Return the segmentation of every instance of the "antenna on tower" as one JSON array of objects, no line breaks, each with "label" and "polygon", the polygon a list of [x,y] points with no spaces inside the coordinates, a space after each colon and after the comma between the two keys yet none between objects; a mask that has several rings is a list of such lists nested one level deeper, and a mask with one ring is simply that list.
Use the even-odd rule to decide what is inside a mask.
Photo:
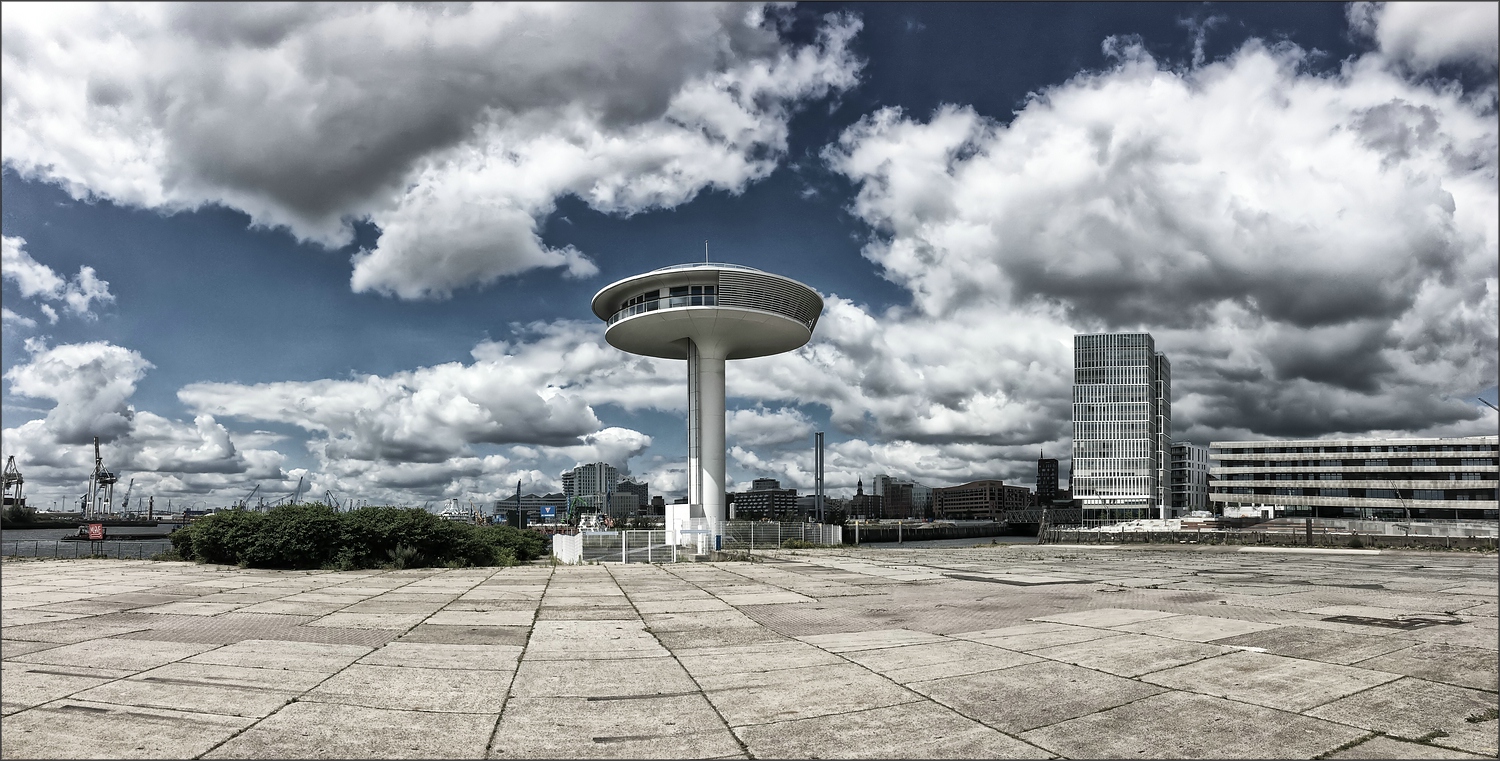
[{"label": "antenna on tower", "polygon": [[705,264],[709,263],[709,241],[705,238]]}]

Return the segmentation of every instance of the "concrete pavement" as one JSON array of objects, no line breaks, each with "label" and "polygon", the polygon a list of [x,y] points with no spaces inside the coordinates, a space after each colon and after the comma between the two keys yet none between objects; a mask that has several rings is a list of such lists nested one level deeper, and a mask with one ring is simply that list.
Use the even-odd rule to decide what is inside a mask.
[{"label": "concrete pavement", "polygon": [[1422,552],[1344,553],[1241,552],[1234,548],[985,545],[958,549],[855,548],[768,553],[755,563],[294,572],[131,561],[6,561],[0,569],[0,749],[4,757],[361,758],[741,758],[1448,758],[1497,756],[1497,563],[1494,554]]}]

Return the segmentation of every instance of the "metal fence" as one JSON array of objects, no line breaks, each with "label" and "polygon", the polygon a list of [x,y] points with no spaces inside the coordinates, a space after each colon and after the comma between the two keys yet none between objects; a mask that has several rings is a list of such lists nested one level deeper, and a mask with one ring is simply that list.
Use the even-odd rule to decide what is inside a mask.
[{"label": "metal fence", "polygon": [[744,550],[753,551],[779,548],[784,542],[793,541],[824,545],[837,545],[841,543],[841,526],[811,523],[791,523],[732,521],[722,524],[722,549]]},{"label": "metal fence", "polygon": [[[582,532],[575,535],[557,535],[553,537],[553,556],[561,563],[619,562],[624,563],[670,563],[711,558],[710,550],[751,552],[777,549],[790,540],[820,545],[839,545],[842,539],[842,527],[821,524],[730,521],[720,524],[716,533],[708,529],[706,524],[680,528],[675,531],[657,530],[637,530]],[[716,548],[712,544],[715,533],[720,539]]]},{"label": "metal fence", "polygon": [[100,557],[120,559],[147,559],[172,548],[170,541],[131,540],[119,541],[17,540],[0,541],[0,555],[15,557],[61,558],[66,559]]}]

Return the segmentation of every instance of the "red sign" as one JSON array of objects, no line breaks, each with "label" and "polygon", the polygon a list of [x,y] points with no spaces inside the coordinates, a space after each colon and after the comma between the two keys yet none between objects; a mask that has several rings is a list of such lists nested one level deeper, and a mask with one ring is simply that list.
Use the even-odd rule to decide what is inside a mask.
[{"label": "red sign", "polygon": [[88,538],[92,541],[104,539],[105,533],[103,524],[99,523],[92,523],[88,525]]}]

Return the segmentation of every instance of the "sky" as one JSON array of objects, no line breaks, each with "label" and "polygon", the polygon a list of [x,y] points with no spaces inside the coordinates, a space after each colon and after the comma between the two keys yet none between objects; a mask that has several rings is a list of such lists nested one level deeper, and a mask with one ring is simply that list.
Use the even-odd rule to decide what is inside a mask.
[{"label": "sky", "polygon": [[588,305],[599,288],[631,274],[709,256],[794,277],[822,293],[826,307],[810,344],[794,352],[729,364],[726,474],[736,490],[759,476],[811,490],[814,431],[826,431],[826,485],[836,497],[882,473],[941,487],[987,477],[1032,486],[1039,454],[1069,459],[1073,335],[1148,330],[1173,364],[1173,438],[1192,441],[1380,435],[1493,436],[1500,351],[1496,4],[905,3],[780,5],[37,4],[7,4],[0,20],[3,452],[16,458],[34,506],[77,505],[93,465],[93,437],[134,497],[197,507],[292,493],[395,505],[558,491],[564,468],[607,460],[669,499],[686,494],[685,369],[681,362],[635,357],[611,348]]}]

